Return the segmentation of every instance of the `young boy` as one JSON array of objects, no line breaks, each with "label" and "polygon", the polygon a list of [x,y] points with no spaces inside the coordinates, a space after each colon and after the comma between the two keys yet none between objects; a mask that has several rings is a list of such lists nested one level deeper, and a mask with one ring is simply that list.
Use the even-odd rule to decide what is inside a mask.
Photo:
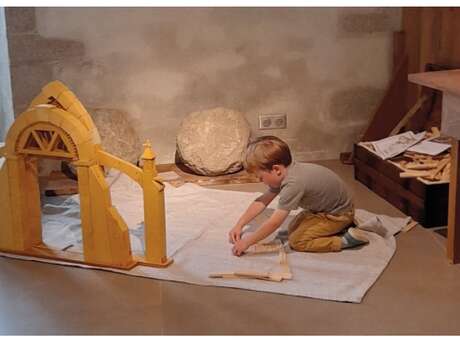
[{"label": "young boy", "polygon": [[[277,229],[284,221],[291,211],[299,207],[303,209],[288,226],[288,241],[291,248],[297,251],[324,252],[338,251],[367,243],[368,239],[354,229],[350,229],[342,236],[337,235],[352,224],[354,213],[352,201],[342,180],[331,170],[316,164],[293,162],[288,145],[277,137],[271,136],[264,136],[258,138],[248,145],[244,161],[244,166],[247,171],[255,173],[260,180],[269,187],[268,191],[254,201],[244,213],[229,233],[229,241],[234,244],[232,251],[234,255],[240,256],[252,245],[267,237]],[[264,210],[277,195],[279,195],[278,207],[269,219],[262,224],[256,231],[243,237],[241,236],[243,227]]]}]

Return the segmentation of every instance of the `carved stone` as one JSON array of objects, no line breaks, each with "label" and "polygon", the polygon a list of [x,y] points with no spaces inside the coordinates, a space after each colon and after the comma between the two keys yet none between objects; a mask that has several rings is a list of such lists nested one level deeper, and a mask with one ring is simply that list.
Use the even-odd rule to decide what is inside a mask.
[{"label": "carved stone", "polygon": [[102,147],[108,152],[118,157],[135,164],[142,153],[143,147],[141,142],[136,132],[132,126],[129,119],[129,115],[122,111],[117,109],[95,108],[89,108],[88,111],[92,117],[101,137]]},{"label": "carved stone", "polygon": [[202,175],[213,176],[237,172],[242,169],[242,156],[247,146],[250,134],[250,127],[244,115],[237,111],[220,107],[207,110],[194,112],[185,117],[181,124],[177,137],[177,152],[180,159],[184,164],[195,172]]}]

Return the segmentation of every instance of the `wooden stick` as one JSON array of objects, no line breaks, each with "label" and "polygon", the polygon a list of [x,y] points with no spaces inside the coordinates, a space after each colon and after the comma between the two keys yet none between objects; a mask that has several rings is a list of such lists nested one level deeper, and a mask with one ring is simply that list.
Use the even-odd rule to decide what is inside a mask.
[{"label": "wooden stick", "polygon": [[445,181],[449,181],[450,179],[450,174],[451,162],[449,162],[444,169],[441,176],[441,180]]},{"label": "wooden stick", "polygon": [[241,271],[237,272],[223,272],[213,273],[209,275],[209,278],[231,278],[238,279],[236,278],[251,279],[255,279],[279,282],[283,280],[283,278],[281,274],[266,272],[252,272]]},{"label": "wooden stick", "polygon": [[412,162],[414,163],[409,163],[405,165],[405,168],[411,170],[409,169],[416,170],[429,170],[437,168],[438,164],[436,163],[418,163]]},{"label": "wooden stick", "polygon": [[415,104],[412,107],[404,116],[399,122],[396,126],[391,132],[389,136],[393,136],[399,133],[399,132],[404,125],[413,117],[423,104],[426,100],[430,98],[428,95],[423,95],[423,96],[419,98]]},{"label": "wooden stick", "polygon": [[411,230],[417,225],[418,225],[418,222],[417,222],[413,220],[412,220],[401,230],[403,232],[407,232]]},{"label": "wooden stick", "polygon": [[435,179],[436,175],[441,172],[448,163],[449,163],[450,159],[447,158],[442,160],[441,161],[438,165],[438,168],[432,172],[433,173],[426,178],[430,179]]},{"label": "wooden stick", "polygon": [[432,134],[430,137],[430,140],[435,139],[441,136],[441,134],[438,128],[437,127],[433,127],[431,128]]},{"label": "wooden stick", "polygon": [[246,271],[225,272],[221,272],[213,273],[209,274],[209,278],[219,278],[236,279],[240,278],[249,279],[256,279],[269,281],[280,282],[284,280],[288,280],[292,279],[292,274],[290,270],[287,258],[287,255],[282,245],[279,249],[279,263],[281,267],[281,272],[268,272]]},{"label": "wooden stick", "polygon": [[432,174],[432,170],[428,171],[412,170],[407,170],[405,171],[400,173],[400,178],[405,178],[422,177],[430,177]]},{"label": "wooden stick", "polygon": [[292,279],[292,274],[288,263],[286,251],[285,253],[284,248],[282,248],[279,253],[279,262],[281,266],[282,270],[282,275],[283,279]]}]

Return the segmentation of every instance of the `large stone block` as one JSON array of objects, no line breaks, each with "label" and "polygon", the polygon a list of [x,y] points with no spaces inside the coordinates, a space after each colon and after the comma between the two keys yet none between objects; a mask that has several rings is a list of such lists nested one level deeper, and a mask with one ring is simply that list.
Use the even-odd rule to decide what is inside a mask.
[{"label": "large stone block", "polygon": [[213,176],[231,173],[241,170],[242,166],[242,157],[247,146],[250,134],[250,127],[244,115],[236,111],[220,107],[203,111],[194,112],[185,117],[181,124],[177,138],[177,153],[182,162],[196,173],[204,175]]},{"label": "large stone block", "polygon": [[37,62],[49,62],[68,57],[76,58],[84,55],[84,44],[76,41],[63,39],[50,39],[44,38],[36,34],[8,35],[10,62],[13,67],[24,63]]},{"label": "large stone block", "polygon": [[32,32],[36,29],[36,25],[35,8],[25,7],[6,7],[5,11],[8,34],[12,34]]},{"label": "large stone block", "polygon": [[400,8],[370,8],[372,9],[360,8],[357,9],[351,8],[349,9],[344,9],[340,12],[338,24],[340,32],[351,34],[358,34],[380,32],[391,32],[400,30]]},{"label": "large stone block", "polygon": [[130,118],[126,112],[116,109],[94,108],[87,108],[88,111],[92,117],[101,137],[101,143],[104,150],[116,156],[132,163],[136,163],[143,151],[143,147],[137,133],[131,125]]},{"label": "large stone block", "polygon": [[10,72],[11,70],[12,89],[15,114],[17,116],[23,111],[25,110],[32,100],[35,97],[39,94],[43,86],[53,80],[52,66],[49,63],[37,63],[23,64],[19,66],[12,66]]}]

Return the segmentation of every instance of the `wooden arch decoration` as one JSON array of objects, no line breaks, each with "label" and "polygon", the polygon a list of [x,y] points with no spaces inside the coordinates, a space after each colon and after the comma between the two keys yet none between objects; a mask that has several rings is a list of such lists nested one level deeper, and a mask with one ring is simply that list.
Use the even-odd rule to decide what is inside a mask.
[{"label": "wooden arch decoration", "polygon": [[[17,117],[8,132],[5,144],[0,145],[0,217],[4,223],[0,229],[0,251],[31,256],[125,269],[129,269],[139,264],[149,265],[157,267],[166,267],[173,261],[166,256],[166,245],[164,199],[164,186],[155,169],[155,155],[149,143],[144,144],[144,153],[142,157],[145,166],[141,169],[102,150],[99,134],[90,115],[76,97],[65,85],[58,81],[54,81],[45,86],[26,111]],[[83,247],[83,253],[79,253],[50,247],[43,242],[41,224],[40,194],[38,185],[37,166],[37,158],[51,158],[69,160],[77,168]],[[132,255],[128,227],[116,208],[112,205],[109,187],[104,176],[104,166],[120,170],[138,183],[143,188],[144,206],[145,257],[136,257]]]},{"label": "wooden arch decoration", "polygon": [[78,155],[77,148],[70,135],[58,127],[45,123],[36,123],[23,132],[17,142],[16,148],[15,150],[17,154],[22,154],[42,156],[61,159],[72,160],[78,159]]}]

